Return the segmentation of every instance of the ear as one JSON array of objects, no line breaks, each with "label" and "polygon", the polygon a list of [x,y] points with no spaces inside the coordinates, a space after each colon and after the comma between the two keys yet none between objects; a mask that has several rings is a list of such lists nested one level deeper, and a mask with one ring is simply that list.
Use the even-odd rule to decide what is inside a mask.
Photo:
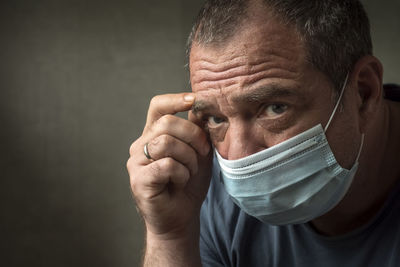
[{"label": "ear", "polygon": [[352,78],[354,88],[357,88],[356,92],[357,94],[357,102],[361,104],[358,106],[360,121],[360,132],[365,133],[369,125],[372,121],[372,118],[377,112],[381,103],[383,95],[383,87],[382,83],[383,77],[383,67],[380,61],[376,57],[369,55],[367,55],[358,60],[353,69]]}]

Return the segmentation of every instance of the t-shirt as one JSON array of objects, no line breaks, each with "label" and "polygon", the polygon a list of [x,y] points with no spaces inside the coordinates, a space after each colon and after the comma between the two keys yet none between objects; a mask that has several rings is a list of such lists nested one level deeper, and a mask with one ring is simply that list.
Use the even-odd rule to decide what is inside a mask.
[{"label": "t-shirt", "polygon": [[[266,224],[247,214],[234,204],[222,185],[218,163],[214,158],[211,184],[206,198],[201,209],[200,250],[203,266],[217,267],[222,266],[231,266],[254,267],[262,266],[297,267],[356,267],[360,266],[383,267],[400,267],[400,182],[395,187],[378,214],[365,225],[345,235],[330,237],[318,234],[308,223],[295,225],[275,226]],[[399,102],[400,87],[394,85],[386,86],[386,97]]]}]

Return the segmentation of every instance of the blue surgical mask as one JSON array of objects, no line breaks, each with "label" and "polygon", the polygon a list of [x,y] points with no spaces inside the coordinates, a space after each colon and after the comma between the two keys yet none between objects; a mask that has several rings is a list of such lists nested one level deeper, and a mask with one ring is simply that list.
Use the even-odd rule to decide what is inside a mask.
[{"label": "blue surgical mask", "polygon": [[285,141],[262,151],[237,160],[226,160],[215,150],[216,156],[220,167],[222,181],[227,192],[235,203],[246,213],[257,218],[263,222],[275,225],[297,224],[307,222],[324,214],[336,206],[348,191],[358,167],[358,159],[362,148],[364,135],[362,135],[360,148],[354,164],[350,170],[341,167],[337,162],[330,148],[325,134],[341,100],[347,81],[347,77],[335,107],[325,129],[320,124]]}]

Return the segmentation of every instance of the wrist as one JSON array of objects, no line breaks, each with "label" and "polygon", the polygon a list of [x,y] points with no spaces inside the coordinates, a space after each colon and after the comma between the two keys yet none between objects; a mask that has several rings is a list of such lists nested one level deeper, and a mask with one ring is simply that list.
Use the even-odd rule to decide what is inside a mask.
[{"label": "wrist", "polygon": [[177,226],[172,228],[167,231],[159,231],[153,227],[146,225],[146,237],[151,240],[162,241],[179,241],[183,242],[186,240],[188,241],[195,237],[198,237],[200,227],[198,219],[194,219],[185,225],[181,226]]},{"label": "wrist", "polygon": [[177,229],[168,233],[159,234],[148,231],[146,233],[146,249],[144,261],[145,261],[145,266],[201,266],[199,247],[199,224],[195,223],[190,226],[183,229]]}]

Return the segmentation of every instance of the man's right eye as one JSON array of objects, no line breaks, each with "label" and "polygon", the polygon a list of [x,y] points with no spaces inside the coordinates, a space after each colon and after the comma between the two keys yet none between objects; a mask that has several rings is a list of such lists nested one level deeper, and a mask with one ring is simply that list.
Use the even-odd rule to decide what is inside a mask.
[{"label": "man's right eye", "polygon": [[209,116],[207,119],[207,123],[209,127],[216,127],[225,122],[225,119],[220,117],[214,116]]}]

